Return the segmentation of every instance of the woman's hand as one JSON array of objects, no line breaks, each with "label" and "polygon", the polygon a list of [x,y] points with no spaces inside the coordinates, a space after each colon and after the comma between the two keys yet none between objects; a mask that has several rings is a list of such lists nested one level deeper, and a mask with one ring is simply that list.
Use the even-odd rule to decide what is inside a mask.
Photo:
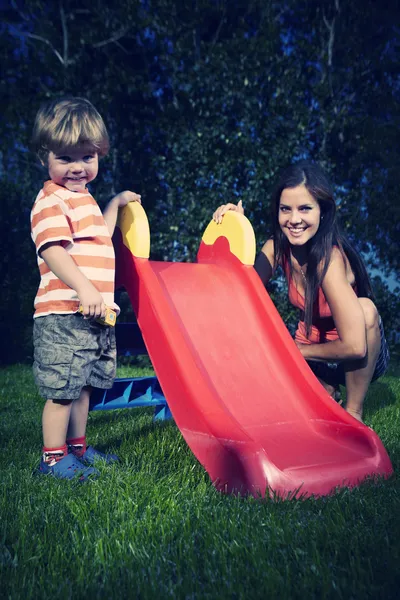
[{"label": "woman's hand", "polygon": [[232,211],[239,212],[239,213],[244,215],[244,210],[242,204],[242,200],[240,200],[237,205],[230,203],[221,206],[217,208],[213,215],[213,220],[218,224],[222,223],[222,219],[224,214],[231,210]]},{"label": "woman's hand", "polygon": [[306,351],[307,344],[304,344],[299,342],[295,340],[295,343],[297,347],[300,351],[303,356],[305,355]]}]

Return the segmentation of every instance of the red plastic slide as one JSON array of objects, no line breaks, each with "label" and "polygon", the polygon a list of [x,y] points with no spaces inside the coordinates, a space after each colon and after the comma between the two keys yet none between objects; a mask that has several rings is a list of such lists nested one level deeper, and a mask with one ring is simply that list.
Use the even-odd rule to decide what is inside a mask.
[{"label": "red plastic slide", "polygon": [[[355,486],[368,476],[388,476],[393,472],[390,460],[378,436],[369,428],[358,422],[333,401],[315,377],[302,357],[252,266],[244,263],[231,253],[228,238],[219,236],[212,245],[201,242],[197,263],[152,262],[147,258],[133,255],[125,236],[117,229],[118,284],[123,284],[129,294],[153,366],[176,423],[194,454],[207,471],[215,486],[222,491],[260,496],[275,494],[281,497],[330,494],[337,486]],[[136,207],[122,230],[127,231],[138,214],[144,221],[141,207]],[[232,219],[245,218],[232,212]]]}]

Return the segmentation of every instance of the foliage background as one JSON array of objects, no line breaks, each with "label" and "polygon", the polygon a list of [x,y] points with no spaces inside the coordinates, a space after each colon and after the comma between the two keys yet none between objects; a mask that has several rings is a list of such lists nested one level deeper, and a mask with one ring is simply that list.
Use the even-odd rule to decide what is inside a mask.
[{"label": "foliage background", "polygon": [[[92,101],[105,118],[113,145],[91,190],[101,206],[116,192],[128,188],[142,194],[152,231],[152,259],[193,260],[202,233],[217,205],[242,198],[260,246],[269,235],[268,208],[274,177],[282,166],[304,157],[322,162],[334,180],[342,226],[365,257],[382,274],[396,278],[399,267],[398,249],[400,210],[397,194],[399,186],[399,53],[398,2],[380,3],[373,0],[281,0],[127,0],[111,4],[101,0],[60,1],[18,0],[1,3],[0,54],[0,107],[1,248],[0,269],[3,301],[0,309],[1,361],[29,360],[33,300],[38,282],[34,248],[30,238],[29,214],[32,204],[45,176],[28,146],[35,113],[42,101],[66,94],[85,96]],[[380,277],[374,280],[378,306],[394,341],[399,331],[399,298]],[[295,317],[278,280],[269,287],[272,295],[289,327]]]}]

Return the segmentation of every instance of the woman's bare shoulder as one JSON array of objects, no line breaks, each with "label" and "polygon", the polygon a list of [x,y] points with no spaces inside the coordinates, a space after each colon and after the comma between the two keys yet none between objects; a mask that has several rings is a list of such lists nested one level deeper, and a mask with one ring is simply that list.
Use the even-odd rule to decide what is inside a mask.
[{"label": "woman's bare shoulder", "polygon": [[355,281],[355,277],[348,258],[345,253],[338,246],[333,246],[330,261],[330,267],[333,267],[330,272],[338,273],[338,269],[341,274],[344,268],[346,279],[350,285],[353,285]]}]

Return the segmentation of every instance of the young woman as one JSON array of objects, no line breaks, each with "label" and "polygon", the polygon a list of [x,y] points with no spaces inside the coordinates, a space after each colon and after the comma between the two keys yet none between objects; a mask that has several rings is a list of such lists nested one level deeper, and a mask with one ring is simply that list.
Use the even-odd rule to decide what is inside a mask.
[{"label": "young woman", "polygon": [[[336,218],[336,208],[330,183],[322,169],[317,165],[309,163],[298,163],[286,169],[282,174],[273,196],[273,237],[265,243],[255,263],[255,267],[264,284],[268,282],[278,266],[282,267],[288,283],[290,302],[302,311],[295,336],[296,345],[320,381],[332,396],[337,396],[339,385],[345,385],[347,398],[346,410],[358,420],[362,420],[363,403],[370,383],[384,373],[388,365],[389,355],[381,320],[372,299],[372,292],[369,278],[361,258],[339,230]],[[230,209],[244,214],[242,203],[221,205],[214,213],[213,219],[220,224],[224,214]]]}]

